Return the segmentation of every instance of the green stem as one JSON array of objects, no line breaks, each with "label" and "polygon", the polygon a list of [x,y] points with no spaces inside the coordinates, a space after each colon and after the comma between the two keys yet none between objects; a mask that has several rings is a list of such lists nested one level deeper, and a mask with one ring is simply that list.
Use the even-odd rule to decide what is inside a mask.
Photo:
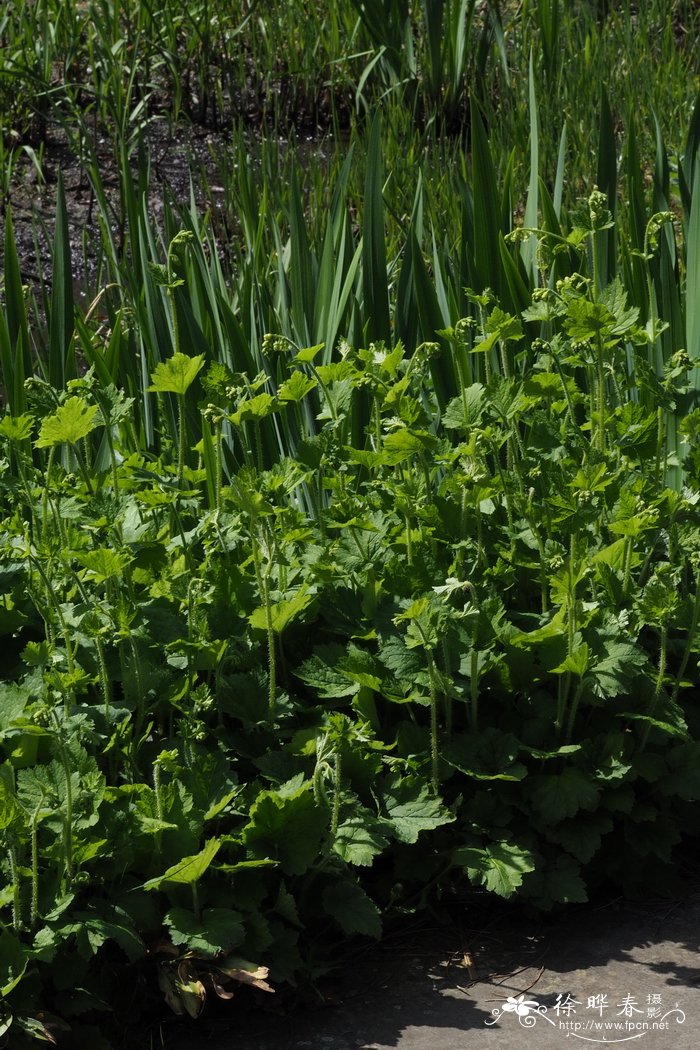
[{"label": "green stem", "polygon": [[183,394],[177,394],[178,414],[178,450],[177,473],[177,484],[179,489],[182,488],[184,472],[185,448],[186,439],[185,422],[185,407]]},{"label": "green stem", "polygon": [[222,421],[220,420],[216,424],[215,441],[215,469],[216,473],[215,482],[215,502],[217,517],[220,515],[221,509],[222,471]]},{"label": "green stem", "polygon": [[470,662],[470,719],[472,732],[478,732],[478,713],[479,691],[479,673],[478,660],[479,654],[476,644],[476,631],[472,639],[472,646]]},{"label": "green stem", "polygon": [[95,639],[98,661],[100,685],[103,698],[105,719],[109,719],[111,703],[111,685],[107,669],[104,646],[100,637],[96,634]]},{"label": "green stem", "polygon": [[413,563],[413,552],[410,517],[406,512],[405,517],[406,550],[407,556],[407,563],[410,567]]},{"label": "green stem", "polygon": [[426,648],[430,687],[431,725],[431,779],[434,792],[438,794],[439,782],[439,752],[438,729],[438,692],[434,659],[430,650]]},{"label": "green stem", "polygon": [[269,683],[268,696],[268,721],[273,725],[276,714],[276,654],[274,632],[272,622],[272,611],[270,597],[270,582],[271,564],[269,564],[265,573],[263,573],[261,564],[260,547],[257,537],[253,534],[253,561],[256,578],[260,595],[264,605],[268,654],[268,679]]},{"label": "green stem", "polygon": [[655,459],[655,483],[658,487],[661,479],[661,465],[662,455],[665,444],[665,415],[663,407],[659,406],[657,409],[657,435]]},{"label": "green stem", "polygon": [[477,524],[477,554],[482,567],[487,568],[487,563],[483,532],[483,519],[480,507],[478,504],[475,508]]},{"label": "green stem", "polygon": [[[576,629],[577,625],[576,618],[576,588],[574,583],[575,571],[576,543],[576,534],[572,533],[571,538],[569,560],[569,577],[566,612],[567,616],[567,656],[573,656]],[[560,678],[558,692],[557,715],[556,725],[557,737],[561,735],[566,713],[571,685],[571,672],[567,672]]]},{"label": "green stem", "polygon": [[107,425],[105,429],[106,438],[110,457],[113,490],[115,497],[119,497],[120,491],[118,468],[111,426]]},{"label": "green stem", "polygon": [[[445,734],[448,741],[451,737],[452,733],[452,718],[453,714],[452,697],[446,694],[444,698],[445,724]],[[443,635],[442,644],[443,659],[445,674],[448,678],[451,676],[451,666],[450,653],[447,641],[447,636]]]},{"label": "green stem", "polygon": [[49,494],[55,451],[55,446],[51,446],[48,457],[46,470],[45,481],[42,496],[42,521],[41,536],[43,544],[47,543]]},{"label": "green stem", "polygon": [[10,870],[10,876],[12,883],[12,922],[15,933],[18,933],[21,929],[21,902],[19,880],[19,874],[16,851],[14,845],[8,845],[8,855]]},{"label": "green stem", "polygon": [[496,469],[500,479],[503,492],[508,522],[508,531],[510,538],[510,546],[511,554],[514,554],[515,544],[515,536],[514,517],[511,497],[507,482],[505,473],[501,464],[499,454],[494,441],[490,440],[490,445]]},{"label": "green stem", "polygon": [[694,598],[691,615],[691,621],[685,647],[679,668],[675,679],[673,691],[673,701],[676,701],[682,680],[689,661],[695,639],[700,613],[700,571],[696,579],[696,585]]},{"label": "green stem", "polygon": [[[650,717],[653,715],[660,696],[666,671],[667,655],[668,627],[665,623],[661,628],[661,635],[658,670],[654,692],[648,713]],[[646,746],[651,728],[651,723],[647,722],[640,742],[639,753],[643,752]]]},{"label": "green stem", "polygon": [[275,639],[272,624],[272,614],[270,598],[269,574],[265,578],[264,596],[268,655],[269,681],[268,708],[268,717],[270,724],[274,723],[276,712],[276,660]]},{"label": "green stem", "polygon": [[94,495],[94,491],[90,477],[90,474],[84,458],[78,444],[74,443],[71,447],[74,453],[78,467],[86,486],[87,490],[90,495]]},{"label": "green stem", "polygon": [[[61,633],[66,649],[66,656],[69,674],[72,680],[75,670],[75,665],[71,643],[71,638],[60,604],[56,598],[48,578],[37,558],[30,555],[29,561],[37,570],[43,581],[48,602],[53,608],[59,623]],[[75,693],[72,684],[64,693],[64,703],[68,715],[75,701]]]},{"label": "green stem", "polygon": [[[161,768],[160,762],[157,759],[153,767],[153,781],[156,800],[156,814],[158,821],[162,823],[164,818],[164,814],[162,797]],[[158,852],[161,852],[162,846],[162,832],[159,828],[155,834],[156,845]]]},{"label": "green stem", "polygon": [[566,733],[565,738],[565,743],[569,744],[572,738],[578,706],[583,692],[584,680],[580,677],[574,696],[569,713]]},{"label": "green stem", "polygon": [[38,855],[38,841],[37,814],[35,814],[32,821],[31,830],[31,888],[30,911],[30,929],[34,930],[37,924],[38,918],[38,886],[39,882],[38,873],[39,864]]},{"label": "green stem", "polygon": [[[70,763],[62,741],[59,737],[58,755],[63,769],[66,796],[65,805],[65,813],[63,825],[64,857],[65,875],[69,886],[73,877],[73,850],[72,831],[73,809],[73,795]],[[59,733],[61,726],[57,726]]]},{"label": "green stem", "polygon": [[131,748],[132,754],[132,763],[136,771],[136,754],[145,716],[145,700],[142,679],[140,659],[137,647],[132,635],[129,632],[128,642],[132,660],[132,668],[135,681],[136,699],[136,716],[134,723]]},{"label": "green stem", "polygon": [[624,564],[623,587],[623,592],[626,596],[629,591],[631,572],[631,566],[633,550],[633,544],[632,537],[629,535],[625,537],[624,550]]},{"label": "green stem", "polygon": [[334,789],[333,806],[331,824],[331,834],[334,839],[337,834],[339,823],[341,792],[340,794],[342,771],[342,759],[338,745],[336,745],[334,757]]},{"label": "green stem", "polygon": [[561,382],[567,406],[570,423],[572,427],[572,432],[578,439],[580,432],[576,420],[574,406],[569,388],[558,357],[550,346],[551,357]]},{"label": "green stem", "polygon": [[506,345],[504,341],[500,339],[499,344],[503,374],[506,379],[510,379],[510,372],[507,355]]},{"label": "green stem", "polygon": [[602,455],[605,451],[605,381],[604,370],[603,347],[600,335],[598,333],[596,350],[597,366],[598,424],[598,446]]}]

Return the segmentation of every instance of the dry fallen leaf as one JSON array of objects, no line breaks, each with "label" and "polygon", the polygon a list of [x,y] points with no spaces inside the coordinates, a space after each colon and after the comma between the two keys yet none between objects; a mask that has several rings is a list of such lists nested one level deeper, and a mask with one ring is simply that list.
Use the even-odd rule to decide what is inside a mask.
[{"label": "dry fallen leaf", "polygon": [[234,997],[234,992],[223,987],[211,973],[208,976],[215,993],[220,999],[228,1000]]},{"label": "dry fallen leaf", "polygon": [[265,981],[269,974],[269,968],[251,963],[241,958],[230,956],[216,964],[218,970],[229,978],[244,984],[255,987],[265,992],[274,993],[274,989]]},{"label": "dry fallen leaf", "polygon": [[202,1011],[206,998],[206,990],[203,983],[199,978],[194,963],[189,960],[182,960],[178,967],[178,978],[176,985],[179,997],[187,1013],[193,1018],[197,1018]]}]

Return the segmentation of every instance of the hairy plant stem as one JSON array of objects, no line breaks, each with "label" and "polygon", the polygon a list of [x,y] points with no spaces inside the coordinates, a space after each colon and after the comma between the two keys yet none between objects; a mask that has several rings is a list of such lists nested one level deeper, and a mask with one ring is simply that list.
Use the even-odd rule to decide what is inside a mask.
[{"label": "hairy plant stem", "polygon": [[600,333],[598,333],[596,343],[597,383],[597,404],[598,420],[597,443],[600,453],[604,455],[606,446],[605,435],[605,381],[604,366],[603,345]]},{"label": "hairy plant stem", "polygon": [[20,887],[16,848],[13,844],[8,844],[8,856],[10,871],[10,875],[12,886],[12,923],[13,929],[16,933],[20,932],[22,925]]},{"label": "hairy plant stem", "polygon": [[73,877],[73,832],[72,828],[73,814],[73,801],[72,772],[70,762],[62,738],[62,730],[55,712],[51,712],[56,726],[58,749],[58,757],[63,770],[66,796],[63,826],[64,872],[67,885],[71,884]]},{"label": "hairy plant stem", "polygon": [[623,594],[629,595],[629,590],[631,574],[631,568],[633,549],[633,543],[632,536],[625,536],[624,547],[624,563],[623,586]]},{"label": "hairy plant stem", "polygon": [[438,794],[439,784],[439,752],[438,729],[438,692],[435,663],[431,651],[426,648],[430,688],[431,724],[431,779],[434,792]]},{"label": "hairy plant stem", "polygon": [[410,517],[407,512],[404,516],[405,522],[406,548],[407,563],[410,567],[413,563],[413,550]]},{"label": "hairy plant stem", "polygon": [[[568,572],[569,577],[566,609],[567,627],[567,657],[573,656],[576,628],[576,586],[574,582],[576,547],[576,534],[572,533],[571,537]],[[557,736],[561,736],[568,704],[568,700],[571,686],[571,672],[567,671],[559,680],[556,724]]]},{"label": "hairy plant stem", "polygon": [[178,489],[182,488],[184,476],[184,469],[186,438],[185,413],[185,401],[184,394],[177,394],[178,416],[178,449],[177,472],[177,481]]},{"label": "hairy plant stem", "polygon": [[583,692],[584,684],[584,679],[582,675],[576,688],[569,712],[566,732],[564,740],[565,744],[569,744],[572,739],[576,716],[580,700]]},{"label": "hairy plant stem", "polygon": [[672,696],[674,702],[676,701],[683,677],[687,667],[694,643],[700,616],[700,571],[697,572],[695,584],[695,593],[692,607],[690,624],[686,642],[680,664],[675,679]]},{"label": "hairy plant stem", "polygon": [[494,442],[491,438],[489,442],[494,461],[495,467],[500,479],[503,492],[508,523],[508,529],[510,540],[511,553],[513,553],[515,544],[515,537],[514,516],[511,496],[507,482],[506,475],[500,462],[500,458]]},{"label": "hairy plant stem", "polygon": [[501,362],[504,377],[508,380],[511,376],[508,360],[506,345],[505,340],[499,340],[499,346]]},{"label": "hairy plant stem", "polygon": [[574,404],[571,398],[571,393],[559,359],[552,346],[550,346],[549,350],[564,393],[564,398],[566,401],[566,408],[572,429],[572,433],[578,434],[578,427],[576,424],[576,413],[574,409]]},{"label": "hairy plant stem", "polygon": [[258,539],[254,534],[252,538],[254,568],[260,596],[264,605],[268,656],[268,721],[272,726],[276,716],[276,697],[277,693],[276,674],[276,653],[274,633],[272,619],[272,605],[270,597],[270,579],[273,565],[269,562],[264,573],[262,568],[260,546]]},{"label": "hairy plant stem", "polygon": [[[668,626],[665,622],[661,627],[660,632],[660,644],[658,669],[653,697],[648,712],[648,716],[652,717],[657,705],[661,692],[666,671],[667,658]],[[647,722],[643,732],[639,747],[639,753],[644,752],[651,729],[651,723]]]},{"label": "hairy plant stem", "polygon": [[196,880],[191,883],[191,892],[192,896],[193,910],[195,917],[198,921],[201,920],[201,906],[197,881]]},{"label": "hairy plant stem", "polygon": [[221,512],[222,469],[222,434],[223,424],[221,419],[217,419],[214,438],[215,464],[215,504],[217,520]]},{"label": "hairy plant stem", "polygon": [[334,769],[333,773],[334,781],[334,788],[333,805],[331,821],[331,834],[334,839],[337,834],[339,825],[341,793],[340,793],[342,773],[342,758],[339,745],[340,744],[336,743],[334,755]]},{"label": "hairy plant stem", "polygon": [[265,576],[264,585],[264,595],[268,656],[269,687],[268,702],[268,721],[273,725],[276,715],[276,657],[275,640],[272,622],[272,614],[270,596],[270,577],[268,571]]},{"label": "hairy plant stem", "polygon": [[[137,647],[130,630],[124,640],[128,646],[132,663],[132,671],[135,682],[136,711],[131,738],[130,755],[133,772],[138,774],[138,767],[136,759],[137,751],[145,717],[145,701],[140,659]],[[122,665],[122,673],[124,673],[125,658],[123,654],[124,644],[120,646]]]},{"label": "hairy plant stem", "polygon": [[487,566],[487,562],[483,532],[483,518],[480,506],[476,506],[477,532],[477,551],[480,563],[485,569]]},{"label": "hairy plant stem", "polygon": [[[111,703],[111,683],[108,672],[106,661],[104,645],[97,628],[94,637],[98,660],[98,675],[104,706],[105,718],[109,718]],[[77,587],[83,601],[88,608],[93,604],[90,597],[78,575],[73,573]]]},{"label": "hairy plant stem", "polygon": [[111,704],[111,684],[107,668],[105,653],[103,643],[99,635],[95,635],[95,642],[98,659],[98,663],[100,686],[103,698],[105,719],[109,720]]},{"label": "hairy plant stem", "polygon": [[[164,813],[162,795],[161,770],[161,763],[156,759],[153,766],[153,781],[156,804],[156,815],[159,822],[162,823],[164,819]],[[160,828],[155,832],[156,849],[160,853],[162,849],[162,832]]]},{"label": "hairy plant stem", "polygon": [[34,930],[38,921],[39,866],[38,841],[38,815],[36,812],[32,818],[31,827],[31,886],[30,909],[30,930]]},{"label": "hairy plant stem", "polygon": [[476,645],[477,639],[477,635],[475,631],[472,641],[472,645],[470,661],[470,723],[472,732],[478,732],[478,713],[479,691],[479,653]]},{"label": "hairy plant stem", "polygon": [[42,518],[41,539],[43,544],[47,543],[48,521],[49,492],[53,467],[55,451],[55,446],[51,446],[48,457],[46,469],[45,480],[42,495]]},{"label": "hairy plant stem", "polygon": [[[453,713],[452,697],[446,693],[444,697],[445,729],[445,735],[448,741],[452,736]],[[445,634],[442,639],[442,650],[445,675],[449,678],[451,675],[451,658],[446,636]]]},{"label": "hairy plant stem", "polygon": [[662,456],[665,445],[665,432],[664,411],[662,406],[658,406],[657,411],[657,434],[655,458],[654,476],[655,484],[659,486],[661,475],[661,464]]},{"label": "hairy plant stem", "polygon": [[[60,604],[56,598],[49,580],[38,559],[32,555],[28,555],[30,562],[37,570],[43,581],[48,604],[54,609],[60,628],[60,632],[65,645],[69,676],[72,680],[75,672],[75,664],[70,635]],[[69,714],[75,702],[75,686],[71,685],[63,691],[66,716]]]}]

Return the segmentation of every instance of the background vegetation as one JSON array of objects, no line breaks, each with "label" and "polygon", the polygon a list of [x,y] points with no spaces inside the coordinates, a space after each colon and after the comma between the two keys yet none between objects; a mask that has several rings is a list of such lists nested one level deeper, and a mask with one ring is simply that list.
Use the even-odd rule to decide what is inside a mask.
[{"label": "background vegetation", "polygon": [[4,233],[0,321],[2,504],[0,629],[5,637],[0,688],[0,1033],[9,1041],[120,1040],[120,1017],[157,1017],[158,1002],[195,1017],[209,998],[314,985],[349,935],[379,937],[383,923],[443,900],[466,899],[475,886],[547,909],[607,891],[674,893],[695,869],[700,778],[698,717],[700,426],[700,195],[697,6],[691,3],[437,2],[227,4],[12,1],[0,17],[0,169]]}]

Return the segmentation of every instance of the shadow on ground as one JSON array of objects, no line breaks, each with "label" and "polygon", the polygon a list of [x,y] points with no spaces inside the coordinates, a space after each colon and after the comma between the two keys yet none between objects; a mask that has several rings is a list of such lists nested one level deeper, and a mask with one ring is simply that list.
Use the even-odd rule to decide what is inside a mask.
[{"label": "shadow on ground", "polygon": [[379,946],[355,954],[333,986],[326,986],[326,1005],[282,1013],[274,1010],[244,1014],[231,1002],[227,1016],[205,1017],[188,1025],[177,1022],[164,1025],[152,1044],[170,1050],[355,1050],[463,1050],[482,1047],[502,1050],[548,1050],[557,1047],[633,1044],[652,1050],[695,1050],[700,1044],[700,898],[685,901],[579,906],[550,917],[528,917],[512,906],[488,912],[475,921],[471,908],[445,926],[397,931]]},{"label": "shadow on ground", "polygon": [[228,1004],[228,1015],[163,1026],[152,1044],[170,1050],[411,1050],[469,1050],[480,1047],[509,1050],[539,1050],[583,1044],[634,1044],[650,1050],[695,1050],[700,1044],[700,897],[686,901],[575,907],[551,917],[524,917],[514,908],[505,907],[474,920],[471,909],[444,927],[398,931],[379,946],[351,956],[345,971],[326,990],[328,1006],[280,1013],[271,1010],[244,1015],[236,1001]]}]

